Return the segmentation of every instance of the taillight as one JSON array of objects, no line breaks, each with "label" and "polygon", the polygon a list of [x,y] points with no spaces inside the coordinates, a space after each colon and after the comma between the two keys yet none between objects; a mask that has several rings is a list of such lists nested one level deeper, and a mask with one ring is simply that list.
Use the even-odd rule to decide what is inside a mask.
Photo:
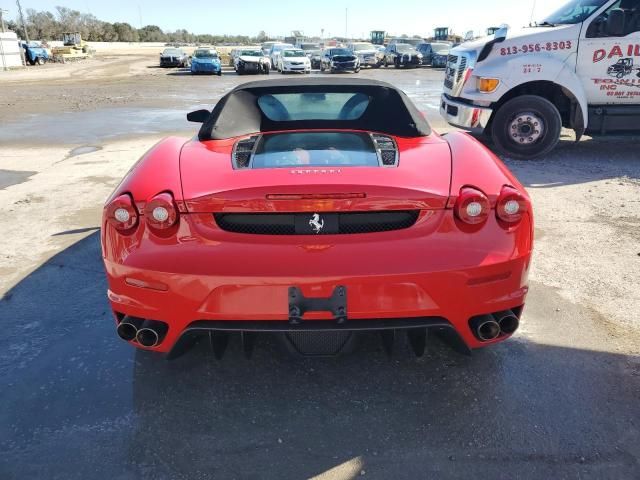
[{"label": "taillight", "polygon": [[136,226],[138,221],[138,214],[131,198],[128,194],[123,194],[116,198],[108,205],[106,214],[107,216],[107,221],[119,231],[124,232],[130,230]]},{"label": "taillight", "polygon": [[496,206],[496,215],[498,219],[510,224],[513,224],[519,222],[527,209],[527,203],[525,198],[519,191],[512,187],[504,186],[501,191]]},{"label": "taillight", "polygon": [[147,223],[153,228],[160,230],[168,229],[177,223],[178,219],[178,211],[172,196],[170,193],[162,193],[157,195],[147,202],[144,209],[144,213]]},{"label": "taillight", "polygon": [[460,191],[460,193],[455,205],[454,210],[456,217],[463,222],[472,225],[477,225],[483,223],[487,220],[491,208],[489,200],[483,192],[471,187],[463,187]]}]

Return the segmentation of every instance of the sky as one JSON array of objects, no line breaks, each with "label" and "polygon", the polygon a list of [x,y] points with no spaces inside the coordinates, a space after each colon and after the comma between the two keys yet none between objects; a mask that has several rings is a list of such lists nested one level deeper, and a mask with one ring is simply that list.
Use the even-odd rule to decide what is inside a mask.
[{"label": "sky", "polygon": [[[196,34],[240,34],[254,36],[263,31],[272,36],[289,35],[292,30],[299,30],[308,36],[320,36],[323,28],[325,37],[338,36],[368,37],[371,30],[382,30],[395,35],[403,34],[429,36],[436,26],[447,26],[461,36],[471,29],[479,35],[489,27],[506,23],[512,27],[519,27],[528,24],[531,18],[538,19],[555,10],[560,3],[556,0],[439,0],[302,0],[291,2],[283,2],[276,0],[178,0],[21,0],[23,10],[29,8],[54,11],[56,4],[95,15],[102,21],[129,23],[135,27],[152,24],[168,31],[184,28]],[[0,8],[8,11],[5,15],[13,20],[18,16],[15,0],[0,0]]]}]

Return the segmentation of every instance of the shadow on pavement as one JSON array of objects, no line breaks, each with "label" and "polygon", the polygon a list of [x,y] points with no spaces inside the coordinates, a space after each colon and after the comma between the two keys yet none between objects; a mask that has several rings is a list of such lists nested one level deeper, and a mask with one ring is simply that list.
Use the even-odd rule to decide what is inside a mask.
[{"label": "shadow on pavement", "polygon": [[[640,394],[640,364],[638,357],[537,344],[522,334],[500,346],[464,358],[435,342],[423,360],[400,354],[389,360],[376,340],[367,341],[356,353],[336,359],[298,359],[285,356],[268,337],[260,339],[252,360],[246,360],[236,342],[222,361],[215,361],[204,343],[172,363],[145,352],[136,352],[116,337],[105,294],[106,284],[100,258],[99,232],[95,232],[45,263],[14,287],[0,302],[3,333],[0,342],[1,407],[0,412],[0,478],[279,478],[305,478],[357,459],[357,472],[337,478],[355,478],[364,469],[367,478],[634,478],[640,470],[639,458],[638,401]],[[538,306],[526,317],[525,332],[528,323],[558,329],[548,335],[563,340],[563,330]],[[529,300],[534,306],[544,303],[534,289]],[[581,322],[579,315],[567,321]]]}]

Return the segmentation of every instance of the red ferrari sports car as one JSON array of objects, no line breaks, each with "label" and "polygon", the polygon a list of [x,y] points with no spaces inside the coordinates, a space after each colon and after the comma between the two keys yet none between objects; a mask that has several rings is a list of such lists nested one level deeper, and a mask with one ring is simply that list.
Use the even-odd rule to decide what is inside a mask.
[{"label": "red ferrari sports car", "polygon": [[322,80],[261,81],[242,84],[223,97],[213,109],[188,113],[188,120],[203,123],[196,138],[166,138],[140,158],[106,202],[102,224],[102,252],[108,280],[108,294],[119,336],[137,347],[176,356],[201,337],[208,337],[218,357],[224,352],[230,334],[240,334],[246,354],[250,354],[257,333],[275,333],[292,351],[308,355],[332,355],[350,349],[363,332],[378,332],[389,349],[399,333],[405,334],[417,355],[423,354],[428,331],[468,351],[508,339],[517,329],[525,300],[533,237],[532,205],[524,188],[495,155],[465,133],[436,134],[404,93],[388,83],[356,79]]}]

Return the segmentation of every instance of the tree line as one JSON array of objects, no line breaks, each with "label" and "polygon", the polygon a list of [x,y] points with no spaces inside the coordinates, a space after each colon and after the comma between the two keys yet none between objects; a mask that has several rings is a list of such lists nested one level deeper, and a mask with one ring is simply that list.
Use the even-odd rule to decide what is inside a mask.
[{"label": "tree line", "polygon": [[[101,21],[93,15],[57,5],[55,12],[26,9],[25,21],[28,37],[32,40],[50,41],[55,40],[62,40],[63,32],[80,32],[83,39],[88,41],[123,42],[155,42],[178,43],[206,43],[221,44],[225,43],[248,44],[267,40],[266,36],[263,31],[255,37],[232,35],[194,34],[184,29],[180,29],[173,32],[164,32],[160,27],[153,25],[148,25],[138,29],[125,22],[112,23]],[[27,38],[22,23],[14,21],[8,21],[8,28],[17,33],[20,38]]]}]

